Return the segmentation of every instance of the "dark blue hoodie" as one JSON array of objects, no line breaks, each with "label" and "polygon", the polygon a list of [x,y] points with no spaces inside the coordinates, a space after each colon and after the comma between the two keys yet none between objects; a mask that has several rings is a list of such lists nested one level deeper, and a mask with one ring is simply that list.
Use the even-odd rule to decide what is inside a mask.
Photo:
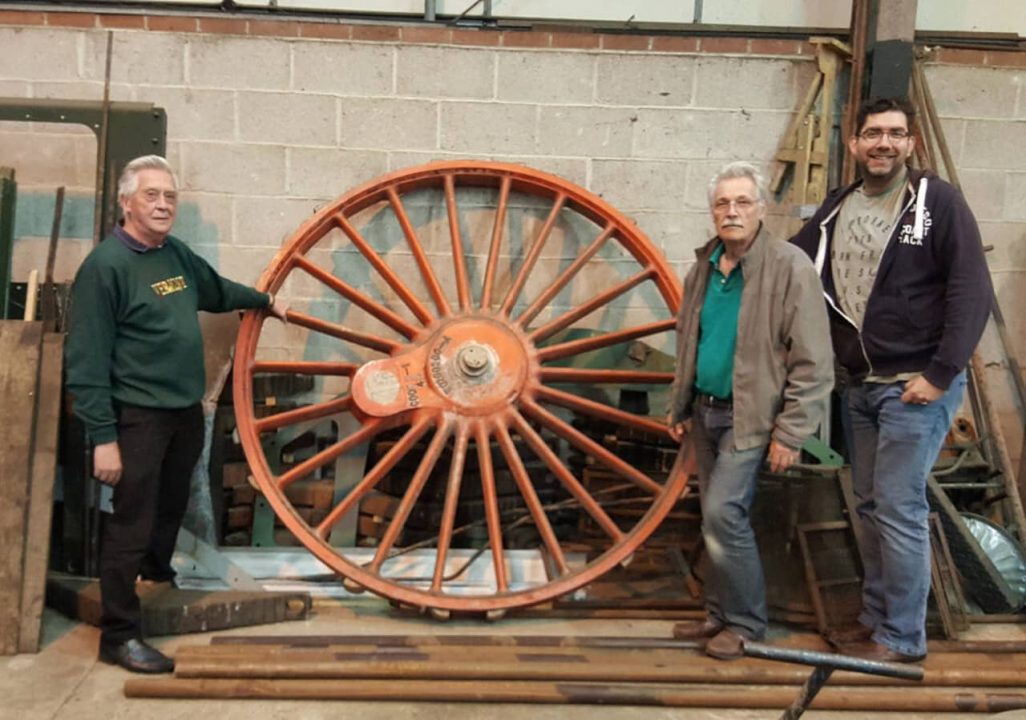
[{"label": "dark blue hoodie", "polygon": [[836,360],[852,381],[870,375],[888,375],[906,372],[920,372],[932,385],[946,390],[955,375],[966,366],[983,332],[991,307],[993,291],[977,224],[961,192],[936,176],[922,171],[910,170],[905,198],[897,222],[892,231],[868,299],[861,333],[837,303],[830,258],[830,245],[842,200],[862,181],[832,192],[813,216],[791,241],[805,251],[817,267],[824,287]]}]

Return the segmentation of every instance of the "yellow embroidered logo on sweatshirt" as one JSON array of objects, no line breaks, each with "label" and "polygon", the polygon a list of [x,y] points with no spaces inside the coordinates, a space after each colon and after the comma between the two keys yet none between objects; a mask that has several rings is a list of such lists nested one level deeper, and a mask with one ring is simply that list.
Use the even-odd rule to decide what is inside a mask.
[{"label": "yellow embroidered logo on sweatshirt", "polygon": [[162,297],[185,290],[188,286],[183,276],[176,276],[152,284],[151,287],[157,295]]}]

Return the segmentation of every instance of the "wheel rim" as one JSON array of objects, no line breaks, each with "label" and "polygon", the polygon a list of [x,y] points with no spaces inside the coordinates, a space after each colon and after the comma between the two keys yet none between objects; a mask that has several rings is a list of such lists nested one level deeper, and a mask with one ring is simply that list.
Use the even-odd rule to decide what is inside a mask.
[{"label": "wheel rim", "polygon": [[[257,285],[275,293],[298,278],[341,300],[362,326],[343,325],[312,312],[289,310],[289,324],[363,354],[356,362],[258,359],[264,316],[250,311],[243,320],[236,348],[233,389],[240,439],[256,482],[275,513],[312,554],[354,585],[401,603],[444,611],[497,611],[539,603],[573,591],[628,560],[687,490],[680,457],[664,481],[634,468],[571,423],[578,419],[600,421],[636,433],[665,434],[665,424],[552,386],[561,384],[665,387],[673,373],[601,367],[578,368],[553,365],[642,338],[670,339],[681,292],[679,283],[651,242],[627,219],[600,198],[557,177],[519,166],[480,162],[437,163],[392,173],[353,190],[319,211],[287,240]],[[459,594],[446,580],[467,459],[476,459],[493,586],[491,593]],[[285,496],[286,488],[376,437],[401,431],[397,439],[317,525],[307,524]],[[401,461],[420,458],[370,563],[356,564],[327,542],[332,527],[359,510],[359,505]],[[424,487],[432,478],[443,479],[445,489],[430,581],[417,584],[383,573]],[[554,504],[542,501],[523,459],[525,452],[553,478],[564,499],[555,506],[577,506],[606,537],[604,547],[580,567],[572,568],[550,518]],[[359,428],[302,462],[275,474],[261,444],[261,434],[345,413]],[[349,379],[345,393],[258,419],[254,409],[253,377],[265,373],[289,373]],[[602,493],[587,488],[551,445],[553,441],[590,456],[633,488],[643,511],[625,526],[606,513]],[[547,582],[523,588],[511,583],[503,534],[526,523],[533,526],[552,572]],[[660,319],[583,337],[560,338],[636,293],[655,289]],[[561,310],[550,307],[557,296],[568,291],[602,252],[632,266],[624,278]],[[415,271],[403,278],[374,247],[360,221],[366,214],[398,223]],[[375,282],[358,289],[311,259],[331,238],[344,240],[346,252],[358,251]],[[462,192],[493,195],[487,252],[468,255],[461,207]],[[545,273],[542,258],[555,230],[577,224],[594,229],[586,246]],[[446,209],[433,233],[446,239],[442,254],[433,253],[407,207],[425,192]],[[510,218],[523,198],[546,216],[538,231],[527,232],[517,253]],[[501,469],[520,495],[518,520],[500,512],[495,481]],[[478,283],[471,272],[474,261],[484,265]],[[439,269],[453,273],[448,291]],[[448,455],[449,468],[437,466]],[[508,254],[509,273],[501,270]]]}]

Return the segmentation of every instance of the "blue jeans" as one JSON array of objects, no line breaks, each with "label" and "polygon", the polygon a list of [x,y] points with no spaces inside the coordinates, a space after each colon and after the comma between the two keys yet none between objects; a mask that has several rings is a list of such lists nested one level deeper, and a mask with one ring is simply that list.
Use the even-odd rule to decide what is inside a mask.
[{"label": "blue jeans", "polygon": [[926,654],[925,618],[931,575],[926,481],[954,417],[963,400],[966,378],[963,370],[941,398],[926,405],[902,403],[903,382],[887,384],[867,383],[845,389],[842,399],[842,423],[850,453],[855,497],[863,528],[863,609],[858,621],[873,631],[873,640],[895,651],[909,655]]},{"label": "blue jeans", "polygon": [[749,516],[758,473],[766,454],[766,445],[743,451],[735,451],[731,409],[695,405],[692,433],[698,467],[703,537],[710,567],[704,588],[706,607],[711,618],[749,639],[760,640],[765,634],[767,619],[764,579],[759,553]]}]

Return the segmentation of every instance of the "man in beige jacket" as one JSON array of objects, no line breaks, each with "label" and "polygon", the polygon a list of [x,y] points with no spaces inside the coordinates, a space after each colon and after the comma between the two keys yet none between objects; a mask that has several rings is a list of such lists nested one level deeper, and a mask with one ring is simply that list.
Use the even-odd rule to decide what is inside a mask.
[{"label": "man in beige jacket", "polygon": [[722,659],[740,658],[744,639],[761,640],[766,630],[767,619],[763,573],[749,515],[757,477],[765,459],[773,473],[783,471],[796,462],[802,443],[817,430],[834,375],[831,345],[820,280],[810,260],[798,249],[770,238],[763,225],[766,197],[762,177],[752,164],[737,161],[724,166],[709,183],[709,201],[717,236],[697,252],[697,261],[685,278],[683,299],[677,322],[677,361],[668,420],[672,438],[681,442],[686,432],[693,443],[698,464],[703,536],[710,566],[705,585],[706,621],[677,624],[673,635],[681,639],[707,639],[706,653]]}]

